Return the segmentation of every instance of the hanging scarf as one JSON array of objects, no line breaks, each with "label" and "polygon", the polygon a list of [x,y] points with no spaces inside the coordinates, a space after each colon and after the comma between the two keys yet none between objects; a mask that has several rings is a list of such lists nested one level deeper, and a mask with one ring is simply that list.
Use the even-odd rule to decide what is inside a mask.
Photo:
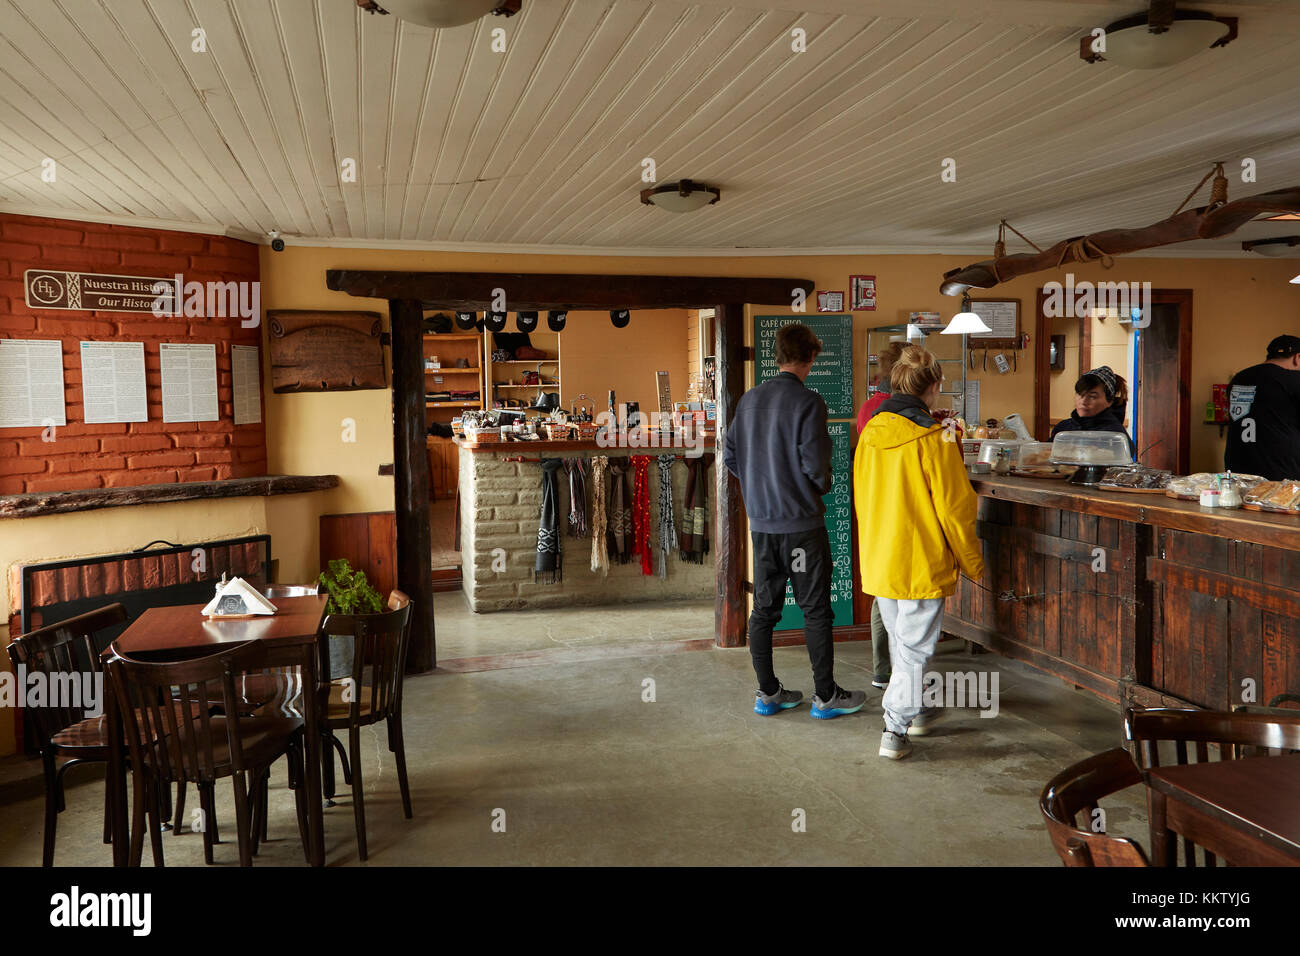
[{"label": "hanging scarf", "polygon": [[610,461],[611,486],[609,502],[609,552],[611,560],[623,564],[630,560],[633,534],[630,506],[631,498],[627,485],[627,476],[631,466],[626,458],[617,458]]},{"label": "hanging scarf", "polygon": [[651,460],[650,456],[637,455],[630,458],[634,471],[634,488],[632,510],[632,515],[634,534],[634,554],[639,556],[643,575],[650,576],[654,575],[653,562],[653,547],[650,540],[650,498],[648,486],[648,470]]},{"label": "hanging scarf", "polygon": [[563,458],[549,458],[542,461],[542,504],[537,543],[537,553],[535,567],[535,583],[552,584],[562,580],[561,550],[559,528],[559,502],[557,473],[563,465]]},{"label": "hanging scarf", "polygon": [[596,456],[591,459],[592,504],[591,511],[592,520],[591,533],[592,543],[590,567],[592,571],[607,576],[609,567],[606,537],[606,479],[609,467],[609,460],[607,456]]},{"label": "hanging scarf", "polygon": [[672,544],[677,539],[674,524],[674,511],[671,478],[675,455],[667,454],[658,456],[659,480],[659,566],[658,575],[661,579],[666,577],[667,560]]},{"label": "hanging scarf", "polygon": [[709,516],[707,506],[708,471],[714,456],[708,452],[697,458],[687,458],[687,481],[684,502],[684,528],[680,533],[681,556],[683,560],[702,565],[705,556],[709,551]]},{"label": "hanging scarf", "polygon": [[579,458],[564,459],[564,467],[568,477],[568,482],[570,505],[568,519],[568,532],[570,536],[579,538],[587,536],[588,524],[586,508],[585,461]]}]

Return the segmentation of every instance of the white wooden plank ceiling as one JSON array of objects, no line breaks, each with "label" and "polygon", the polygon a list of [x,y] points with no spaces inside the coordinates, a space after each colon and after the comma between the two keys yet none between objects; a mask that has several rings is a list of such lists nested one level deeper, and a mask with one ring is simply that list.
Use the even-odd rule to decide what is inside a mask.
[{"label": "white wooden plank ceiling", "polygon": [[[1143,8],[1146,0],[653,0],[525,0],[522,14],[439,31],[360,11],[351,0],[0,0],[0,211],[175,221],[239,234],[362,243],[395,242],[681,252],[730,249],[988,251],[1002,215],[1043,245],[1094,229],[1146,224],[1170,214],[1215,159],[1227,162],[1234,196],[1300,184],[1300,57],[1300,4],[1284,0],[1213,0],[1194,7],[1240,18],[1240,39],[1164,71],[1130,71],[1077,58],[1079,35]],[[638,203],[643,158],[654,158],[659,182],[687,177],[721,187],[722,203],[690,215],[673,215]],[[1292,224],[1253,225],[1228,240],[1171,247],[1166,254],[1237,248],[1241,239],[1299,232]],[[1240,183],[1241,158],[1256,160],[1258,182]],[[957,162],[957,183],[940,182],[941,161]],[[791,30],[806,30],[807,53],[791,51]],[[491,49],[494,27],[506,29],[506,53]],[[341,163],[356,161],[357,183],[343,182]],[[41,180],[46,158],[57,161],[55,183]],[[206,32],[206,53],[191,50],[196,27]]]}]

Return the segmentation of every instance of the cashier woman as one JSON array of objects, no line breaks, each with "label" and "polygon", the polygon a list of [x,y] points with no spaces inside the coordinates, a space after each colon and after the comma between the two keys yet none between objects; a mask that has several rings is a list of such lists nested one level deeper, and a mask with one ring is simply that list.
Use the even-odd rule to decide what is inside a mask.
[{"label": "cashier woman", "polygon": [[1128,400],[1128,387],[1124,378],[1115,374],[1109,366],[1102,366],[1084,373],[1075,384],[1076,397],[1075,408],[1070,417],[1057,424],[1050,433],[1053,440],[1060,432],[1075,431],[1091,431],[1118,432],[1124,435],[1132,456],[1135,448],[1124,426],[1124,415]]}]

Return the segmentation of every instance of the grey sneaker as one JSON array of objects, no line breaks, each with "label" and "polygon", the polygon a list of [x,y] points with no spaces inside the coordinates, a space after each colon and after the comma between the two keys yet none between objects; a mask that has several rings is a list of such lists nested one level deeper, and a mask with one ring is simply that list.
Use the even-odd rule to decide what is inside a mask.
[{"label": "grey sneaker", "polygon": [[935,725],[941,721],[946,714],[942,708],[928,707],[923,709],[913,720],[908,731],[908,736],[925,736],[931,734]]},{"label": "grey sneaker", "polygon": [[828,701],[823,701],[814,694],[811,714],[814,718],[827,719],[854,713],[861,709],[866,699],[866,693],[862,691],[848,691],[836,685],[834,694]]},{"label": "grey sneaker", "polygon": [[882,734],[879,752],[879,756],[895,760],[903,759],[911,754],[913,749],[906,735],[902,735],[886,730]]},{"label": "grey sneaker", "polygon": [[761,690],[756,691],[754,711],[758,715],[768,716],[798,706],[803,700],[802,692],[789,690],[779,684],[777,693],[770,695],[764,695]]}]

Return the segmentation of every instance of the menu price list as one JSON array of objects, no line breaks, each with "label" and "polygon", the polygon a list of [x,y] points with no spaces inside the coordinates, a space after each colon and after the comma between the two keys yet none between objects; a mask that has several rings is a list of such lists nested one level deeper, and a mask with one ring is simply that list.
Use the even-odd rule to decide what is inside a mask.
[{"label": "menu price list", "polygon": [[800,316],[782,315],[761,315],[755,317],[754,337],[756,360],[756,385],[780,374],[772,350],[780,327],[796,322],[801,322],[811,328],[824,345],[804,384],[822,396],[828,406],[828,418],[848,418],[854,415],[852,388],[852,316],[845,314]]}]

